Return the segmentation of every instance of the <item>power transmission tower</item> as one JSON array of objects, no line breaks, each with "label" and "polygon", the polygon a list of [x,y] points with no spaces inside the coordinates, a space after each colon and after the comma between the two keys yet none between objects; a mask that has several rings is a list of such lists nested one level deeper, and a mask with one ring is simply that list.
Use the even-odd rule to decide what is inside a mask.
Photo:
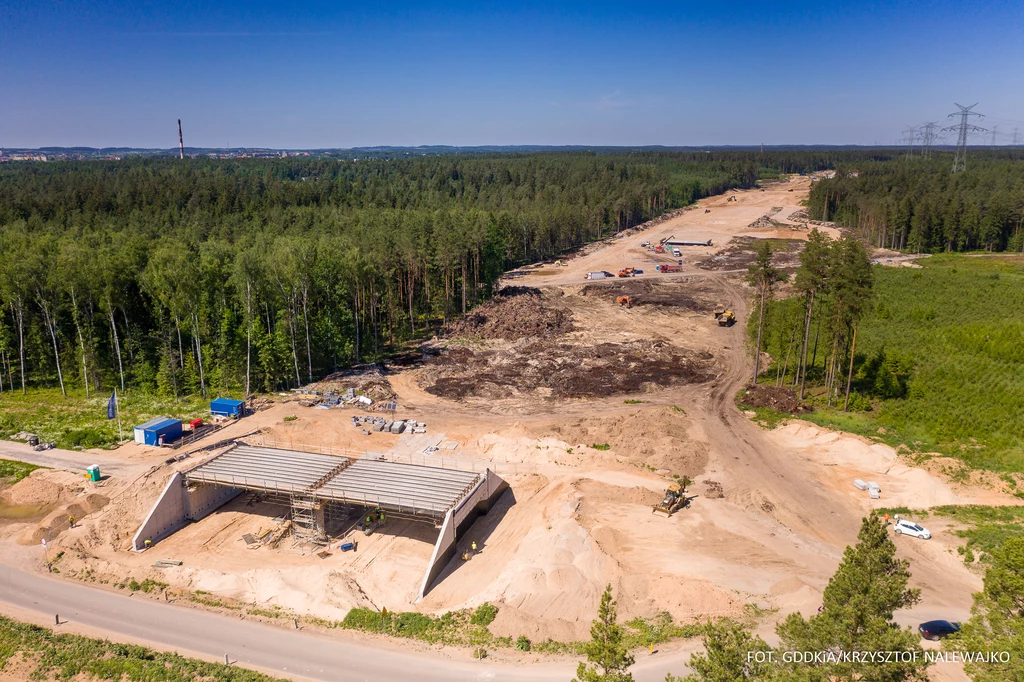
[{"label": "power transmission tower", "polygon": [[918,128],[913,126],[909,126],[903,130],[905,137],[899,141],[904,142],[908,145],[908,155],[911,159],[913,156],[914,144],[918,137]]},{"label": "power transmission tower", "polygon": [[987,130],[968,122],[973,115],[983,119],[983,115],[972,111],[976,104],[966,107],[955,103],[960,111],[949,114],[948,118],[960,117],[960,124],[943,128],[943,131],[956,132],[958,136],[957,147],[953,165],[953,173],[961,172],[966,170],[967,137],[970,132],[987,132]]},{"label": "power transmission tower", "polygon": [[922,133],[921,137],[922,141],[924,158],[930,158],[931,150],[937,136],[936,129],[938,125],[938,122],[926,122],[921,125]]},{"label": "power transmission tower", "polygon": [[996,138],[998,133],[998,125],[994,125],[991,131],[991,146],[995,146],[996,142]]},{"label": "power transmission tower", "polygon": [[1013,136],[1013,145],[1015,146],[1019,144],[1019,135],[1018,131],[1019,129],[1015,127],[1014,129]]}]

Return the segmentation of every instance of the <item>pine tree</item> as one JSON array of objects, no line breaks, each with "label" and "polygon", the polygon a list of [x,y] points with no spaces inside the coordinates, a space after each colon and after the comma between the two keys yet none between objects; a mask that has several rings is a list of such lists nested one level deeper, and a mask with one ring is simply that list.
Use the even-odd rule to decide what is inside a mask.
[{"label": "pine tree", "polygon": [[911,631],[900,628],[892,619],[894,611],[914,605],[919,600],[919,590],[908,588],[909,562],[895,558],[895,547],[888,535],[887,526],[874,514],[863,520],[857,544],[846,548],[843,560],[824,591],[822,612],[806,620],[799,613],[791,614],[777,629],[784,651],[833,652],[837,658],[818,663],[793,663],[785,674],[808,680],[860,680],[864,682],[908,682],[925,679],[926,664],[920,657],[894,661],[844,661],[841,654],[857,652],[920,652],[919,638]]},{"label": "pine tree", "polygon": [[828,279],[830,240],[826,234],[814,228],[810,232],[804,249],[800,256],[800,265],[796,272],[795,281],[796,288],[804,294],[804,318],[803,341],[797,371],[800,387],[799,398],[803,399],[807,368],[807,358],[809,343],[809,336],[816,298],[827,287]]},{"label": "pine tree", "polygon": [[754,289],[758,300],[758,324],[754,356],[754,366],[752,383],[756,384],[759,373],[763,330],[766,307],[773,298],[775,284],[784,279],[784,274],[772,266],[772,251],[770,242],[762,241],[758,243],[754,264],[749,265],[747,281]]},{"label": "pine tree", "polygon": [[1024,680],[1024,538],[1013,538],[992,552],[991,566],[986,570],[983,591],[974,595],[973,617],[964,625],[961,634],[944,640],[946,649],[968,652],[1007,652],[1008,662],[974,662],[965,664],[965,670],[974,682],[1003,682],[1007,680]]},{"label": "pine tree", "polygon": [[634,658],[623,643],[623,630],[617,623],[617,614],[616,603],[612,597],[612,588],[609,583],[603,593],[599,607],[598,615],[591,627],[591,641],[584,646],[589,663],[579,662],[574,682],[632,682],[633,678],[628,669],[634,662]]},{"label": "pine tree", "polygon": [[[709,625],[703,639],[705,652],[692,654],[689,664],[694,673],[684,678],[678,678],[670,675],[666,676],[666,682],[737,682],[767,679],[771,671],[771,664],[767,659],[767,652],[772,650],[760,637],[750,634],[739,624],[729,621],[724,621]],[[766,654],[761,660],[752,655],[758,652]]]}]

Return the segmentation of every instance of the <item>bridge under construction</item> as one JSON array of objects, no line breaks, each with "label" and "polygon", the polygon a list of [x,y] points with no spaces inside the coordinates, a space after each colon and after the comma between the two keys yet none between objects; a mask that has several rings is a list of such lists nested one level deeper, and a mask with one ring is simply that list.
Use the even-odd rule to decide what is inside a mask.
[{"label": "bridge under construction", "polygon": [[489,469],[479,472],[391,462],[381,458],[358,458],[250,445],[238,442],[219,454],[188,470],[175,473],[135,536],[134,547],[138,551],[165,538],[191,522],[198,521],[246,491],[263,495],[289,505],[292,533],[298,538],[314,542],[328,542],[327,528],[332,514],[346,514],[353,508],[380,510],[391,515],[432,523],[440,531],[419,593],[423,596],[454,554],[457,537],[481,514],[486,512],[508,485]]}]

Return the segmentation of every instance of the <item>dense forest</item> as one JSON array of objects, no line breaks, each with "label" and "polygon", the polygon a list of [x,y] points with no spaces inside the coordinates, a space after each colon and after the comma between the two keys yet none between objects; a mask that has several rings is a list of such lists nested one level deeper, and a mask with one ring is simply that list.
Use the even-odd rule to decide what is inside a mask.
[{"label": "dense forest", "polygon": [[10,164],[0,169],[0,387],[22,391],[33,385],[83,388],[87,391],[134,388],[175,396],[235,388],[251,392],[292,387],[349,364],[378,359],[402,342],[465,310],[489,295],[500,274],[512,266],[551,257],[728,188],[753,186],[762,168],[772,173],[819,170],[836,162],[836,152],[782,152],[766,155],[731,153],[670,153],[435,156],[409,160],[249,159],[169,159]]},{"label": "dense forest", "polygon": [[809,210],[812,218],[831,221],[853,229],[875,246],[926,252],[982,250],[989,251],[1024,250],[1024,235],[1021,230],[1024,219],[1024,151],[971,152],[967,170],[953,175],[950,154],[937,154],[932,159],[906,158],[884,161],[863,161],[839,165],[835,177],[815,184],[811,193]]}]

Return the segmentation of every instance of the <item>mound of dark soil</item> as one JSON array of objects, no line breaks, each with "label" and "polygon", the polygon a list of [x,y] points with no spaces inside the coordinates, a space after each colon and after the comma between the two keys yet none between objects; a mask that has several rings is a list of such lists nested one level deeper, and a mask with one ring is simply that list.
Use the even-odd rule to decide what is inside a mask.
[{"label": "mound of dark soil", "polygon": [[650,391],[676,384],[699,383],[713,379],[717,371],[710,353],[691,353],[666,343],[643,341],[586,346],[538,340],[527,344],[503,350],[476,351],[465,347],[444,348],[439,355],[427,361],[428,368],[423,381],[426,390],[435,395],[456,400],[472,397],[496,399],[529,396],[559,399],[601,397]]},{"label": "mound of dark soil", "polygon": [[[740,236],[733,239],[726,248],[714,255],[697,262],[696,266],[706,270],[738,270],[746,268],[755,262],[758,238]],[[774,266],[787,271],[797,266],[799,262],[799,255],[804,246],[803,240],[786,240],[774,239],[772,245]]]},{"label": "mound of dark soil", "polygon": [[801,402],[793,391],[787,388],[761,385],[748,385],[739,400],[744,404],[753,407],[769,407],[784,413],[794,414],[809,413],[813,411],[812,407]]},{"label": "mound of dark soil", "polygon": [[333,373],[321,380],[305,386],[306,390],[326,395],[341,395],[350,388],[355,390],[357,394],[365,395],[375,402],[393,401],[397,396],[378,365],[360,365],[355,367]]},{"label": "mound of dark soil", "polygon": [[678,307],[700,313],[707,313],[716,305],[710,301],[710,295],[702,285],[689,281],[658,282],[647,279],[618,279],[606,284],[597,285],[593,284],[584,286],[580,294],[584,296],[593,296],[614,302],[620,296],[627,295],[631,298],[631,306],[655,306]]},{"label": "mound of dark soil", "polygon": [[501,339],[513,341],[528,338],[548,338],[563,334],[573,329],[571,312],[545,303],[539,290],[528,287],[505,287],[492,299],[483,303],[460,319],[449,323],[445,329],[445,335],[454,338]]}]

